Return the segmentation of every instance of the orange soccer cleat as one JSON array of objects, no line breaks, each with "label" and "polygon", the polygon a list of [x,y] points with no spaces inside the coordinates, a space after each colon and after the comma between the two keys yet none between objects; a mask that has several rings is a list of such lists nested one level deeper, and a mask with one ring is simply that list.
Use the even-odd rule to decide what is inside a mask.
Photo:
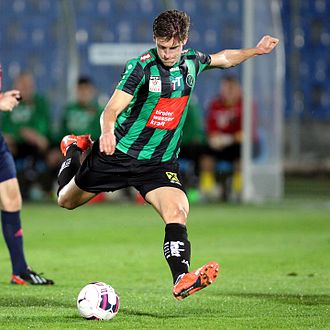
[{"label": "orange soccer cleat", "polygon": [[212,283],[216,278],[218,274],[219,270],[219,264],[216,262],[209,262],[200,268],[196,270],[182,275],[181,278],[179,277],[173,289],[173,294],[176,299],[181,300],[198,291],[206,287]]},{"label": "orange soccer cleat", "polygon": [[79,136],[73,135],[68,135],[64,137],[63,138],[60,144],[60,148],[63,155],[66,156],[67,150],[69,146],[75,143],[77,146],[79,148],[84,152],[92,146],[93,142],[91,139],[91,135],[89,134],[85,134],[87,135],[77,135]]}]

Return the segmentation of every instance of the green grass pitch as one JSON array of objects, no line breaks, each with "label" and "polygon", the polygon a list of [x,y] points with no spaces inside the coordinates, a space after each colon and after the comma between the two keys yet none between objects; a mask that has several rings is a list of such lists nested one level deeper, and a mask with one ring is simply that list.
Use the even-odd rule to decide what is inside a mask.
[{"label": "green grass pitch", "polygon": [[[73,211],[64,210],[52,204],[38,205],[25,205],[22,213],[26,255],[30,265],[57,282],[54,287],[20,287],[9,285],[10,269],[9,257],[2,238],[0,241],[0,329],[261,329],[289,328],[294,329],[330,329],[330,210],[329,201],[308,203],[295,202],[257,206],[223,205],[192,205],[188,225],[190,240],[192,244],[192,270],[213,259],[222,265],[220,274],[214,284],[182,301],[175,300],[171,293],[172,286],[170,272],[162,252],[164,226],[158,215],[149,205],[99,204],[87,205]],[[76,297],[83,286],[92,281],[103,281],[113,285],[121,297],[121,305],[118,315],[111,321],[86,321],[79,316],[76,307]]]}]

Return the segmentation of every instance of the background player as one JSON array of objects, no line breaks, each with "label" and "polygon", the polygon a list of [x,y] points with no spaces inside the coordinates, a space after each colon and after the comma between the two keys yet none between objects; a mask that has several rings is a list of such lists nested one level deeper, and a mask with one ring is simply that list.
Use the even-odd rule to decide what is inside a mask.
[{"label": "background player", "polygon": [[72,209],[83,204],[102,191],[112,191],[133,185],[141,194],[159,213],[166,225],[165,229],[164,254],[172,273],[174,285],[173,294],[178,299],[182,299],[210,284],[216,278],[219,266],[216,262],[210,262],[195,271],[189,272],[190,258],[190,243],[187,236],[186,223],[189,210],[189,204],[181,182],[177,160],[182,130],[191,95],[195,85],[197,75],[208,68],[230,68],[252,57],[270,53],[278,43],[278,39],[267,36],[263,37],[255,48],[236,50],[226,50],[210,55],[191,49],[182,50],[188,40],[190,20],[186,13],[174,9],[162,13],[154,20],[153,31],[156,48],[148,50],[138,58],[128,61],[121,80],[101,116],[101,136],[93,145],[91,151],[80,167],[80,154],[91,146],[90,136],[68,136],[63,139],[61,145],[62,152],[66,157],[59,174],[59,190],[58,203],[61,207]]},{"label": "background player", "polygon": [[[22,205],[22,200],[16,174],[15,164],[12,156],[1,134],[0,135],[0,198],[1,216],[2,230],[10,255],[12,266],[12,271],[11,284],[25,285],[29,284],[38,285],[50,285],[55,283],[51,280],[46,278],[35,272],[27,265],[24,254],[23,241],[23,232],[21,227],[20,212]],[[0,111],[12,111],[17,104],[21,93],[17,90],[12,90],[4,93],[0,93]]]}]

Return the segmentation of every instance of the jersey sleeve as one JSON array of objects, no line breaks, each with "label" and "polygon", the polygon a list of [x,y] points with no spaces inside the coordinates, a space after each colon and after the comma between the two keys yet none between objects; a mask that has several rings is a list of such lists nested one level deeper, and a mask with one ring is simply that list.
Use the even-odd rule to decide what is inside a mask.
[{"label": "jersey sleeve", "polygon": [[141,65],[136,59],[133,59],[128,61],[122,74],[121,79],[118,84],[116,88],[116,89],[121,90],[131,95],[133,95],[138,86],[139,86],[144,79],[144,71]]},{"label": "jersey sleeve", "polygon": [[197,75],[206,69],[208,69],[209,65],[211,62],[211,58],[209,54],[206,54],[202,52],[195,50],[196,58],[198,60],[199,66]]}]

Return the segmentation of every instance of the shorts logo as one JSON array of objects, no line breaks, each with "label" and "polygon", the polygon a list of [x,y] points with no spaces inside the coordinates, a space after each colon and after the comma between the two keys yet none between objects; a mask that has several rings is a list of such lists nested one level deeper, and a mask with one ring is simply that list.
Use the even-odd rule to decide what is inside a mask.
[{"label": "shorts logo", "polygon": [[194,83],[194,77],[190,74],[188,74],[186,78],[186,82],[189,87],[193,87]]},{"label": "shorts logo", "polygon": [[152,92],[156,92],[160,93],[161,91],[162,83],[161,85],[161,80],[159,76],[150,76],[149,85],[149,91]]},{"label": "shorts logo", "polygon": [[167,176],[171,183],[175,183],[181,185],[181,184],[178,178],[177,173],[171,172],[165,172]]}]

